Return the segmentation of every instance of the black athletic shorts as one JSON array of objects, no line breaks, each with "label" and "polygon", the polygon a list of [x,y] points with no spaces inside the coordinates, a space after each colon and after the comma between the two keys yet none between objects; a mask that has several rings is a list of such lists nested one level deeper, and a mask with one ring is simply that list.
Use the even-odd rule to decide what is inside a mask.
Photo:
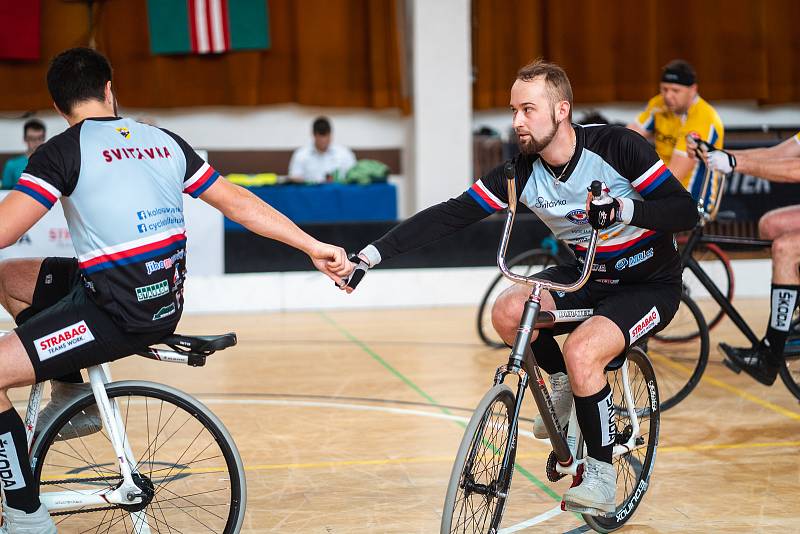
[{"label": "black athletic shorts", "polygon": [[43,260],[37,280],[29,313],[34,313],[15,329],[32,362],[37,382],[60,377],[97,364],[113,361],[132,354],[157,342],[173,332],[174,327],[145,333],[129,333],[111,319],[110,315],[92,301],[84,287],[76,259],[51,257]]},{"label": "black athletic shorts", "polygon": [[[666,327],[675,315],[679,306],[682,289],[680,279],[674,282],[668,281],[649,281],[621,284],[615,279],[591,279],[577,292],[569,293],[550,291],[557,309],[561,310],[574,309],[594,309],[594,314],[608,318],[618,326],[624,335],[626,348]],[[574,283],[581,275],[578,264],[551,267],[534,276],[551,281],[566,284]],[[554,329],[556,335],[571,332],[581,323],[558,323]]]}]

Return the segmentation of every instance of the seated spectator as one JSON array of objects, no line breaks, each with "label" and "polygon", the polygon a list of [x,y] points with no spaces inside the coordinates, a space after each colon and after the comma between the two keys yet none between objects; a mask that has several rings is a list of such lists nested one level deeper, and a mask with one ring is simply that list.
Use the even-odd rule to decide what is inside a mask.
[{"label": "seated spectator", "polygon": [[356,161],[354,154],[349,148],[331,143],[331,123],[326,117],[318,117],[313,123],[313,142],[294,151],[289,164],[289,180],[297,182],[312,183],[320,183],[343,180],[349,169],[355,165]]},{"label": "seated spectator", "polygon": [[23,131],[23,138],[27,148],[26,153],[9,159],[4,166],[2,176],[2,189],[13,189],[28,163],[28,159],[37,148],[46,141],[46,131],[45,126],[39,119],[31,119],[24,124]]}]

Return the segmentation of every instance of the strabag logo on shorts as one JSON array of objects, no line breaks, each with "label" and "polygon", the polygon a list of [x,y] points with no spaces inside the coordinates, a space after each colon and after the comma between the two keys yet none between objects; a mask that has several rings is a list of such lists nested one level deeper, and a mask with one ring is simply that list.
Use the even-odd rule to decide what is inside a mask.
[{"label": "strabag logo on shorts", "polygon": [[94,336],[84,321],[76,323],[37,339],[33,341],[40,360],[43,361],[66,351],[70,350],[94,340]]},{"label": "strabag logo on shorts", "polygon": [[629,334],[631,344],[651,330],[660,323],[660,316],[656,307],[653,307],[639,322],[630,329]]},{"label": "strabag logo on shorts", "polygon": [[19,460],[11,433],[7,432],[0,436],[0,481],[2,481],[2,486],[3,490],[19,490],[26,487],[25,481],[21,471]]},{"label": "strabag logo on shorts", "polygon": [[135,288],[137,299],[140,302],[153,299],[169,293],[169,284],[167,279],[150,285]]}]

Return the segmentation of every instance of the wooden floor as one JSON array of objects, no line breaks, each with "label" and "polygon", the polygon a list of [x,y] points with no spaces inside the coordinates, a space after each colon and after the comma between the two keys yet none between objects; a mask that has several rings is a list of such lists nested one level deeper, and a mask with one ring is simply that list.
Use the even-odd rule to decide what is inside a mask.
[{"label": "wooden floor", "polygon": [[[130,358],[114,364],[114,379],[140,378],[163,381],[198,396],[222,418],[238,444],[247,470],[249,498],[244,533],[437,533],[449,471],[463,431],[462,423],[491,384],[494,370],[508,355],[482,346],[475,333],[473,308],[380,311],[204,316],[186,317],[179,330],[183,333],[239,333],[240,345],[212,357],[205,368],[196,369]],[[720,365],[715,345],[722,340],[736,344],[742,340],[727,320],[712,332],[712,361],[701,384],[682,404],[663,414],[655,471],[645,500],[626,527],[625,532],[797,532],[800,515],[800,406],[780,382],[768,389],[741,375],[736,376]],[[530,475],[516,474],[503,526],[511,526],[554,510],[567,483],[545,483],[544,465],[548,447],[526,436],[520,437],[517,460]],[[574,514],[559,513],[524,532],[581,532],[587,528]],[[762,334],[768,312],[766,300],[738,302],[758,334]],[[532,400],[522,413],[529,419],[535,414]]]}]

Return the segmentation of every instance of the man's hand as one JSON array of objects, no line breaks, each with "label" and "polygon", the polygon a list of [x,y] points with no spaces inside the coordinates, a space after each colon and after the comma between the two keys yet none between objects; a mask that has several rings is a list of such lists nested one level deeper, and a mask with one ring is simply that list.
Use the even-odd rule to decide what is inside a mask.
[{"label": "man's hand", "polygon": [[708,153],[706,159],[706,163],[713,171],[717,171],[726,174],[732,173],[736,166],[736,158],[730,153],[723,150],[715,150]]},{"label": "man's hand", "polygon": [[366,273],[370,268],[369,260],[361,254],[358,255],[352,254],[349,259],[353,268],[351,271],[339,286],[339,288],[349,294],[353,292],[366,274]]},{"label": "man's hand", "polygon": [[349,275],[355,267],[348,259],[346,251],[342,248],[317,241],[308,254],[316,268],[331,279],[340,287],[343,285],[342,277]]}]

